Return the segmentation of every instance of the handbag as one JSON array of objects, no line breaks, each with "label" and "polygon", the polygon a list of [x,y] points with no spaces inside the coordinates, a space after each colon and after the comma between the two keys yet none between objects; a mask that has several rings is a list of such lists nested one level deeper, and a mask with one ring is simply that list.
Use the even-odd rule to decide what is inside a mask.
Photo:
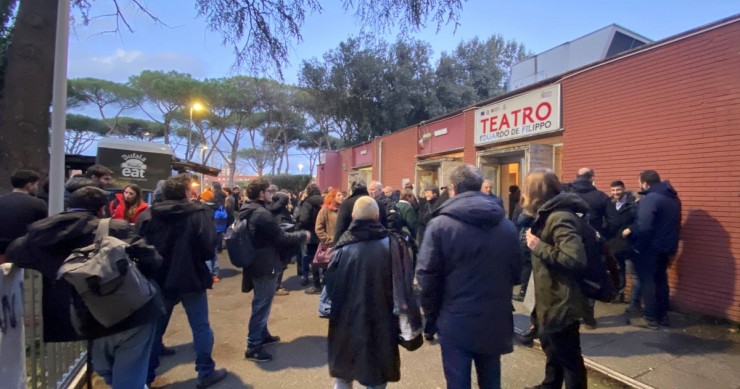
[{"label": "handbag", "polygon": [[312,266],[323,268],[327,268],[332,256],[333,248],[323,243],[319,243],[317,250],[312,261]]}]

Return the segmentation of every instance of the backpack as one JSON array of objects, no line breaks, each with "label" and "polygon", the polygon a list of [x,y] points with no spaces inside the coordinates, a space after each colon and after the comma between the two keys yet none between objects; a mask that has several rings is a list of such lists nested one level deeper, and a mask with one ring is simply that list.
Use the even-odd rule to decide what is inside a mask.
[{"label": "backpack", "polygon": [[226,210],[224,205],[220,205],[214,212],[213,218],[215,229],[217,233],[223,233],[227,231],[228,225],[228,213]]},{"label": "backpack", "polygon": [[588,215],[583,215],[579,217],[580,222],[579,231],[586,253],[587,259],[586,267],[581,272],[577,280],[580,288],[585,297],[605,302],[610,302],[614,300],[618,293],[617,289],[618,281],[618,273],[615,258],[609,254],[607,246],[597,230],[589,223]]},{"label": "backpack", "polygon": [[57,273],[57,279],[63,279],[71,285],[80,296],[85,306],[96,321],[107,328],[121,322],[150,301],[156,293],[156,288],[139,270],[127,253],[128,243],[109,235],[110,217],[99,221],[94,242],[90,245],[76,249],[66,258]]},{"label": "backpack", "polygon": [[249,214],[244,220],[236,220],[226,231],[224,235],[228,255],[231,262],[234,266],[241,268],[246,268],[255,260],[256,254],[252,241],[251,232],[249,226]]}]

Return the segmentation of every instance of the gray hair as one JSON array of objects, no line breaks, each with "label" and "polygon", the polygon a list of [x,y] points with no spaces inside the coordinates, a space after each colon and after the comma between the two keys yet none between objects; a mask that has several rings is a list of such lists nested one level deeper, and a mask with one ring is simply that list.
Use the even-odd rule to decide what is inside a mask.
[{"label": "gray hair", "polygon": [[450,175],[449,179],[451,184],[454,185],[455,193],[459,194],[470,191],[480,191],[484,179],[480,169],[472,165],[467,164],[463,164],[454,169]]}]

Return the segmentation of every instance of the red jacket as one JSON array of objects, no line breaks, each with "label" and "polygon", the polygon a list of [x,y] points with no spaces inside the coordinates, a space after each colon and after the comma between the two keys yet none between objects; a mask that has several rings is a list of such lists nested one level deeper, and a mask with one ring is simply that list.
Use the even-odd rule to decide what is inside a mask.
[{"label": "red jacket", "polygon": [[[124,220],[125,204],[122,193],[114,194],[116,198],[109,204],[110,212],[112,219]],[[142,212],[147,209],[149,205],[145,202],[141,202],[136,209],[132,217],[126,220],[130,223],[135,223]]]}]

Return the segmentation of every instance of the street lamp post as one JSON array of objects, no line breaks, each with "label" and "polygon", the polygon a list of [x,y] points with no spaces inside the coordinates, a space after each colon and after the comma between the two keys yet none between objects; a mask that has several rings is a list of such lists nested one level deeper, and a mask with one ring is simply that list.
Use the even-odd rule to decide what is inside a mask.
[{"label": "street lamp post", "polygon": [[300,162],[297,166],[299,170],[299,174],[302,174],[302,170],[304,167],[305,166],[301,163]]},{"label": "street lamp post", "polygon": [[193,110],[198,111],[203,110],[203,105],[199,103],[196,102],[190,106],[189,113],[189,123],[188,130],[187,145],[185,159],[187,160],[188,159],[188,155],[191,144],[192,129],[193,123]]},{"label": "street lamp post", "polygon": [[[208,146],[207,145],[203,145],[201,149],[201,164],[205,165],[205,153],[208,148]],[[203,190],[204,180],[204,175],[202,172],[200,175],[200,184],[201,190]]]}]

